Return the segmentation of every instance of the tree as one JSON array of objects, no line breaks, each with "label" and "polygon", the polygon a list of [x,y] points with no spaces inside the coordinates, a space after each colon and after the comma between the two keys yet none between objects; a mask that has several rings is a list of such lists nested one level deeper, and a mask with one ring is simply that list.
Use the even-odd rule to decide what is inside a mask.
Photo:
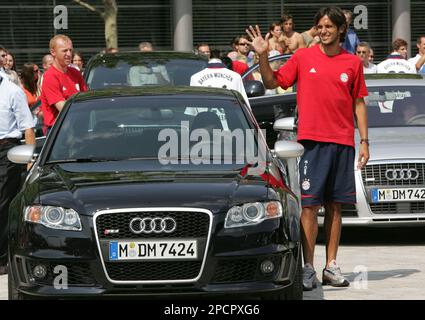
[{"label": "tree", "polygon": [[72,0],[76,3],[99,15],[104,21],[105,27],[105,36],[106,48],[109,49],[114,48],[118,48],[118,41],[117,22],[117,18],[118,8],[115,0],[102,0],[103,4],[103,12],[94,6],[87,3],[87,2],[80,0]]}]

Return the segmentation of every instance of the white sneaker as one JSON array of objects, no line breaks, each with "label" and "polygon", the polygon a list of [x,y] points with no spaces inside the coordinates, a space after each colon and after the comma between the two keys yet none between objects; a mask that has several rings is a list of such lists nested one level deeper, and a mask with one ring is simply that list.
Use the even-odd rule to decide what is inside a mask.
[{"label": "white sneaker", "polygon": [[341,270],[338,266],[335,260],[332,260],[330,264],[323,270],[322,283],[322,285],[329,285],[335,287],[348,287],[350,284],[348,280],[342,275]]},{"label": "white sneaker", "polygon": [[304,265],[303,272],[303,290],[306,291],[310,291],[317,287],[317,280],[316,273],[313,266],[310,264],[308,263]]}]

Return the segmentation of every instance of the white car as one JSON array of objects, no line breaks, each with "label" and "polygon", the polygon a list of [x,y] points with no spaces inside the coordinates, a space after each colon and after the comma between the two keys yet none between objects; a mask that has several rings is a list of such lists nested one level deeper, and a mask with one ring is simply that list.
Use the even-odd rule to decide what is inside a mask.
[{"label": "white car", "polygon": [[[425,79],[418,75],[407,75],[395,74],[381,75],[377,74],[366,78],[366,83],[369,94],[367,98],[370,148],[370,159],[364,170],[355,170],[357,197],[357,205],[343,205],[342,212],[342,220],[343,226],[363,226],[392,227],[425,225]],[[319,224],[323,225],[324,211],[320,211]],[[357,132],[356,147],[359,137]]]}]

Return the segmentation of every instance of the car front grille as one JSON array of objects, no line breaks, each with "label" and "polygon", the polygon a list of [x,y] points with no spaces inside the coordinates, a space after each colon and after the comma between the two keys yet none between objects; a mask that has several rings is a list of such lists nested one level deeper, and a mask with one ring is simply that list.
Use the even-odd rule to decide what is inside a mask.
[{"label": "car front grille", "polygon": [[425,202],[401,202],[393,203],[395,202],[389,203],[370,204],[370,207],[373,214],[408,214],[425,213]]},{"label": "car front grille", "polygon": [[[126,210],[104,213],[100,213],[95,219],[95,226],[98,236],[98,245],[100,246],[107,276],[113,281],[145,282],[172,281],[188,281],[196,279],[200,275],[203,262],[204,254],[207,249],[210,229],[210,219],[212,219],[208,213],[200,211],[183,210],[179,209],[174,211],[130,211]],[[163,261],[109,261],[109,255],[103,248],[108,248],[109,241],[126,240],[134,239],[139,241],[147,239],[168,239],[177,240],[197,239],[198,245],[199,260],[193,261],[181,261],[177,260]],[[134,234],[130,229],[130,221],[135,217],[144,218],[161,218],[170,217],[176,221],[176,229],[170,233],[148,233]],[[105,232],[105,230],[115,230],[111,233]]]},{"label": "car front grille", "polygon": [[[206,238],[208,234],[209,222],[209,215],[201,212],[177,212],[117,212],[109,214],[104,214],[99,216],[96,221],[97,231],[100,239],[104,240],[106,239],[111,240],[124,239],[157,238]],[[177,222],[177,227],[175,231],[171,233],[136,234],[132,233],[129,226],[132,219],[138,217],[142,218],[151,217],[158,217],[162,218],[169,217],[173,218]],[[105,234],[105,230],[119,230],[119,233],[115,233]]]},{"label": "car front grille", "polygon": [[148,261],[144,262],[106,262],[105,264],[110,278],[117,281],[161,281],[184,280],[188,280],[196,278],[199,274],[202,263],[202,261],[179,261],[157,262]]},{"label": "car front grille", "polygon": [[[421,186],[425,185],[425,163],[389,163],[385,164],[375,164],[367,165],[362,171],[362,179],[365,187],[376,186]],[[417,179],[401,180],[397,180],[391,181],[386,178],[386,171],[390,169],[415,169],[419,171],[419,176]]]}]

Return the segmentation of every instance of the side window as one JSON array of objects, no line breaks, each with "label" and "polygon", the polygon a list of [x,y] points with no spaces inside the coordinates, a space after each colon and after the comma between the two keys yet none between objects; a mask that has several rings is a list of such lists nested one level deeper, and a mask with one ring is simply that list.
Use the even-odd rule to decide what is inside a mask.
[{"label": "side window", "polygon": [[[256,68],[252,69],[249,73],[245,74],[243,78],[244,81],[249,80],[255,80],[263,82],[260,71],[259,67],[257,64]],[[295,92],[295,88],[291,87],[285,90],[280,87],[279,87],[275,89],[266,89],[265,95],[277,95],[291,93]],[[286,57],[281,57],[270,62],[270,65],[273,71],[275,71],[279,69],[287,60],[289,56],[284,56]]]}]

